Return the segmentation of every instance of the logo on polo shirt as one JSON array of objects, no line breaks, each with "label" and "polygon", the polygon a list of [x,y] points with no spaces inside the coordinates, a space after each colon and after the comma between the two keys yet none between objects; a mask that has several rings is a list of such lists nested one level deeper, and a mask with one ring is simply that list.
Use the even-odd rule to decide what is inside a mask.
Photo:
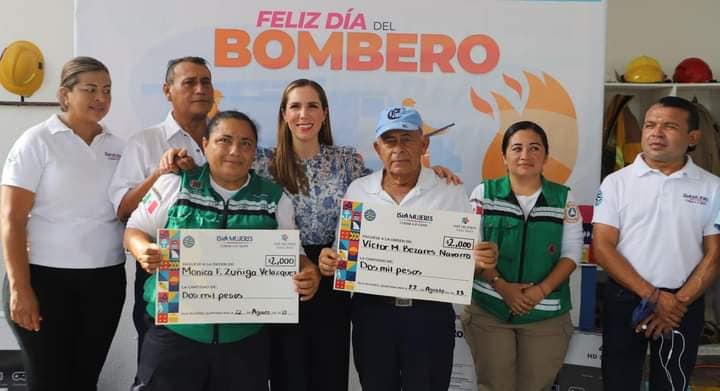
[{"label": "logo on polo shirt", "polygon": [[118,153],[104,152],[104,154],[107,159],[108,160],[112,161],[116,161],[120,160],[121,156],[122,155]]},{"label": "logo on polo shirt", "polygon": [[603,199],[603,194],[601,190],[598,190],[598,191],[596,195],[594,204],[596,207],[600,205],[602,203]]},{"label": "logo on polo shirt", "polygon": [[14,162],[18,159],[18,155],[17,151],[13,150],[8,154],[6,161],[6,164],[9,164]]},{"label": "logo on polo shirt", "polygon": [[683,193],[682,196],[685,201],[689,203],[701,205],[705,205],[709,202],[709,198],[705,196],[694,194]]}]

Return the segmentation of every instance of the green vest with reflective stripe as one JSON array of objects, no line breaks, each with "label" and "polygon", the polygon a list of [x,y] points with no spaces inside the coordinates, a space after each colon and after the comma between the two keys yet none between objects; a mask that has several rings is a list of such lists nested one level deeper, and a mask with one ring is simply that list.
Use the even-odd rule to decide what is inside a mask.
[{"label": "green vest with reflective stripe", "polygon": [[[541,192],[526,221],[522,210],[514,194],[511,190],[509,178],[505,177],[484,181],[484,193],[482,201],[482,218],[483,240],[496,242],[500,251],[496,270],[506,282],[539,284],[553,269],[560,259],[566,201],[569,188],[543,179]],[[522,316],[512,316],[510,309],[490,284],[478,278],[474,281],[473,301],[481,307],[501,320],[518,324],[534,322],[558,316],[571,309],[569,281],[565,281],[553,291],[527,314]]]},{"label": "green vest with reflective stripe", "polygon": [[[249,183],[226,202],[211,188],[209,168],[208,163],[193,170],[181,173],[181,187],[176,201],[169,209],[167,222],[165,228],[246,229],[276,229],[278,225],[276,219],[277,206],[283,192],[281,187],[251,172]],[[190,325],[164,325],[169,329],[187,338],[204,343],[226,343],[238,341],[260,331],[262,324],[192,324]],[[153,317],[155,316],[156,300],[156,276],[154,273],[145,283],[144,297],[147,303],[146,310]]]}]

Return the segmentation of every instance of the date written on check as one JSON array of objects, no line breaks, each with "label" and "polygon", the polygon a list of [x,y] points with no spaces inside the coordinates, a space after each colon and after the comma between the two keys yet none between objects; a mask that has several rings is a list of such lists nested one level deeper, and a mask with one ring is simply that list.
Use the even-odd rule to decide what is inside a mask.
[{"label": "date written on check", "polygon": [[343,200],[338,231],[338,245],[337,250],[341,260],[336,271],[334,285],[336,290],[464,304],[470,303],[474,267],[472,249],[480,237],[480,217],[476,215],[443,211],[418,210]]}]

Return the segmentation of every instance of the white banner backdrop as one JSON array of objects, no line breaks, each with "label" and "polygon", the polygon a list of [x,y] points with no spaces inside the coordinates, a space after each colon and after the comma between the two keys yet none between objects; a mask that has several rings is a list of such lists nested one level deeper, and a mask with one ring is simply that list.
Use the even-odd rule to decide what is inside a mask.
[{"label": "white banner backdrop", "polygon": [[[113,105],[106,122],[115,133],[124,137],[163,120],[170,108],[161,91],[167,59],[194,54],[210,60],[219,109],[237,109],[247,113],[260,124],[260,144],[274,146],[278,106],[282,90],[289,81],[302,77],[316,80],[328,91],[335,143],[355,146],[373,169],[381,166],[372,148],[373,132],[379,110],[392,103],[413,106],[421,112],[428,131],[455,122],[447,132],[431,138],[431,163],[447,166],[461,176],[469,193],[483,178],[503,175],[500,146],[501,134],[508,125],[523,118],[537,122],[548,131],[551,158],[544,172],[548,178],[572,186],[580,204],[591,204],[599,183],[606,12],[605,0],[563,1],[471,0],[443,1],[313,1],[268,0],[261,2],[202,1],[76,0],[75,29],[75,53],[100,58],[110,69],[113,82]],[[470,378],[467,347],[459,343],[459,369]],[[464,382],[458,373],[453,390],[475,390],[472,379]]]}]

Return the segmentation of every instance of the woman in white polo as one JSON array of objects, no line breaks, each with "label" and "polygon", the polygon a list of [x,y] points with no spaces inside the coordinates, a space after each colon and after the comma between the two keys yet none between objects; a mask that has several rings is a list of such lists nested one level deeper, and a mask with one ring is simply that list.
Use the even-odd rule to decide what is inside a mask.
[{"label": "woman in white polo", "polygon": [[111,83],[108,69],[98,60],[87,57],[76,57],[63,66],[58,97],[63,112],[25,131],[9,152],[2,174],[2,243],[6,268],[3,299],[6,317],[23,351],[30,390],[94,390],[119,321],[125,293],[124,253],[122,247],[123,225],[117,220],[106,190],[124,146],[123,141],[110,133],[99,122],[108,112],[111,102]]}]

